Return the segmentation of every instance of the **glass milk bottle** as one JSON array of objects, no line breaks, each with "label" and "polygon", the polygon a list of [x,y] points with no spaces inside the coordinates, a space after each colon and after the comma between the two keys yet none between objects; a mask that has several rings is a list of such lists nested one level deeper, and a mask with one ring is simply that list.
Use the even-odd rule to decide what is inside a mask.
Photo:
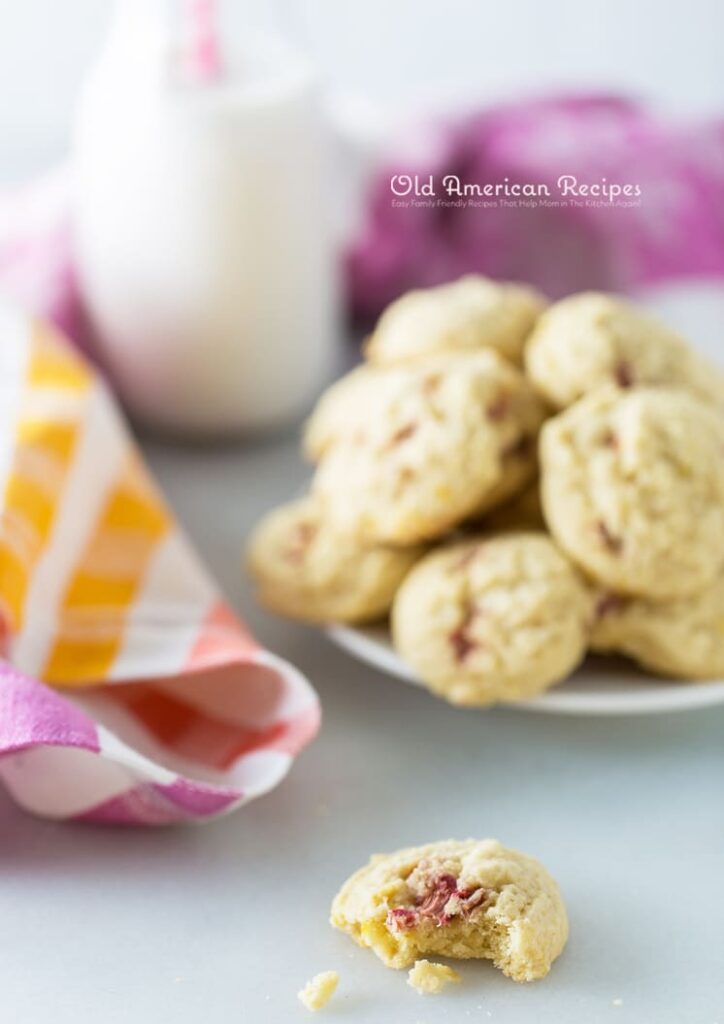
[{"label": "glass milk bottle", "polygon": [[75,242],[81,286],[95,330],[100,358],[131,413],[156,428],[199,435],[237,433],[272,427],[302,412],[325,381],[332,360],[336,299],[328,194],[325,190],[326,134],[315,78],[306,62],[279,40],[253,35],[218,53],[211,25],[189,29],[180,5],[157,0],[119,0],[107,42],[85,84],[76,119],[74,160]]}]

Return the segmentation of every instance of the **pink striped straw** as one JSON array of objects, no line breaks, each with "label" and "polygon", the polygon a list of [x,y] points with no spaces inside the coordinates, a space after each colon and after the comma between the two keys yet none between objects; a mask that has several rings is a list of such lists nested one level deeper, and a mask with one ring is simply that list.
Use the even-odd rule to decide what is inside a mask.
[{"label": "pink striped straw", "polygon": [[188,77],[198,82],[212,82],[222,75],[222,63],[217,21],[217,6],[215,0],[185,0],[183,13],[185,29],[185,36],[188,42],[185,51],[185,67]]}]

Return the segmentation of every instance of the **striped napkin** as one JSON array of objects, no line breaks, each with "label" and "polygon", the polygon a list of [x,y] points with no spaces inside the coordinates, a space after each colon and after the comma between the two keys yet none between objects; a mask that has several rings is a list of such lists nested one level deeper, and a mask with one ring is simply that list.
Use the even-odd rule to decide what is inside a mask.
[{"label": "striped napkin", "polygon": [[316,734],[320,707],[310,684],[291,666],[259,647],[221,598],[149,476],[103,381],[61,335],[44,322],[0,305],[0,778],[17,802],[33,813],[52,818],[128,824],[161,824],[204,819],[232,809],[272,788],[287,772],[295,755]]}]

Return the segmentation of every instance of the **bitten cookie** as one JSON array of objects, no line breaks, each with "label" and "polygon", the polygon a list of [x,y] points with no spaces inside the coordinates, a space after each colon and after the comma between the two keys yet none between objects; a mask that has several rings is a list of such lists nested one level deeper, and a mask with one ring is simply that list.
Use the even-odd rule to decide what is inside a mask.
[{"label": "bitten cookie", "polygon": [[541,395],[556,408],[567,407],[585,394],[609,383],[624,388],[640,384],[682,388],[721,406],[724,402],[724,379],[719,370],[689,348],[682,338],[657,319],[620,298],[601,293],[590,292],[574,295],[552,305],[540,318],[526,345],[525,357],[526,371]]},{"label": "bitten cookie", "polygon": [[397,651],[433,692],[455,704],[481,705],[521,700],[539,693],[565,677],[580,663],[586,650],[589,597],[577,574],[547,535],[531,533],[511,534],[455,542],[429,553],[413,569],[395,596],[392,614],[392,635]]},{"label": "bitten cookie", "polygon": [[543,417],[543,407],[522,374],[491,350],[435,357],[377,371],[372,386],[357,390],[354,399],[363,412],[353,412],[354,429],[344,429],[326,450],[314,478],[313,491],[324,500],[332,523],[365,541],[406,545],[441,536],[456,524],[509,495],[510,482],[505,480],[512,458],[527,465],[515,484],[520,488],[535,467],[533,440]]},{"label": "bitten cookie", "polygon": [[257,526],[250,539],[247,556],[249,570],[257,585],[259,598],[266,607],[280,614],[307,621],[361,622],[381,617],[388,612],[395,592],[408,571],[421,554],[422,548],[395,549],[381,546],[362,546],[351,537],[336,530],[326,522],[320,502],[307,497],[273,510]]},{"label": "bitten cookie", "polygon": [[530,286],[497,282],[479,275],[469,275],[451,283],[407,293],[390,305],[382,315],[366,348],[366,355],[370,362],[387,364],[412,359],[435,352],[485,348],[491,348],[509,360],[520,365],[525,341],[546,304],[544,297]]},{"label": "bitten cookie", "polygon": [[654,603],[643,599],[629,599],[610,593],[601,593],[596,604],[590,643],[592,649],[601,652],[617,652],[630,656],[647,669],[680,679],[712,679],[724,677],[724,574],[711,585],[689,597],[667,602]]},{"label": "bitten cookie", "polygon": [[359,945],[372,949],[389,968],[404,969],[423,956],[434,955],[465,959],[489,959],[513,981],[530,981],[544,977],[567,942],[568,925],[565,907],[556,882],[539,862],[492,839],[449,840],[375,856],[346,881],[332,903],[331,924],[349,934]]},{"label": "bitten cookie", "polygon": [[710,406],[683,392],[640,387],[631,391],[606,390],[591,394],[546,424],[540,438],[542,498],[546,523],[559,544],[596,582],[615,591],[663,600],[691,594],[713,582],[724,562],[724,418]]}]

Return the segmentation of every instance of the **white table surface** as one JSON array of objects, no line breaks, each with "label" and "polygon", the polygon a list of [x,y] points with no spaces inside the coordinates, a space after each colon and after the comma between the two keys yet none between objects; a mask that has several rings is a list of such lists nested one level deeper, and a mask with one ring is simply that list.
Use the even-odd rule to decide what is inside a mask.
[{"label": "white table surface", "polygon": [[[5,1024],[74,1024],[88,1020],[112,1024],[286,1024],[310,1019],[295,995],[308,977],[326,968],[340,971],[340,989],[320,1019],[355,1024],[427,1024],[491,1020],[497,1024],[724,1024],[724,708],[629,720],[560,718],[514,711],[460,711],[348,659],[317,632],[273,619],[256,608],[238,566],[242,538],[261,511],[294,493],[306,474],[288,437],[245,447],[181,449],[155,442],[146,446],[153,466],[188,529],[234,603],[264,642],[299,665],[320,690],[325,716],[322,732],[277,790],[228,818],[200,827],[142,831],[53,824],[26,817],[0,793],[0,1020]],[[561,883],[571,917],[571,942],[546,981],[518,987],[486,963],[462,966],[464,983],[440,997],[421,997],[406,985],[404,972],[393,972],[327,924],[329,902],[337,887],[372,852],[440,838],[490,835],[540,857]]]}]

